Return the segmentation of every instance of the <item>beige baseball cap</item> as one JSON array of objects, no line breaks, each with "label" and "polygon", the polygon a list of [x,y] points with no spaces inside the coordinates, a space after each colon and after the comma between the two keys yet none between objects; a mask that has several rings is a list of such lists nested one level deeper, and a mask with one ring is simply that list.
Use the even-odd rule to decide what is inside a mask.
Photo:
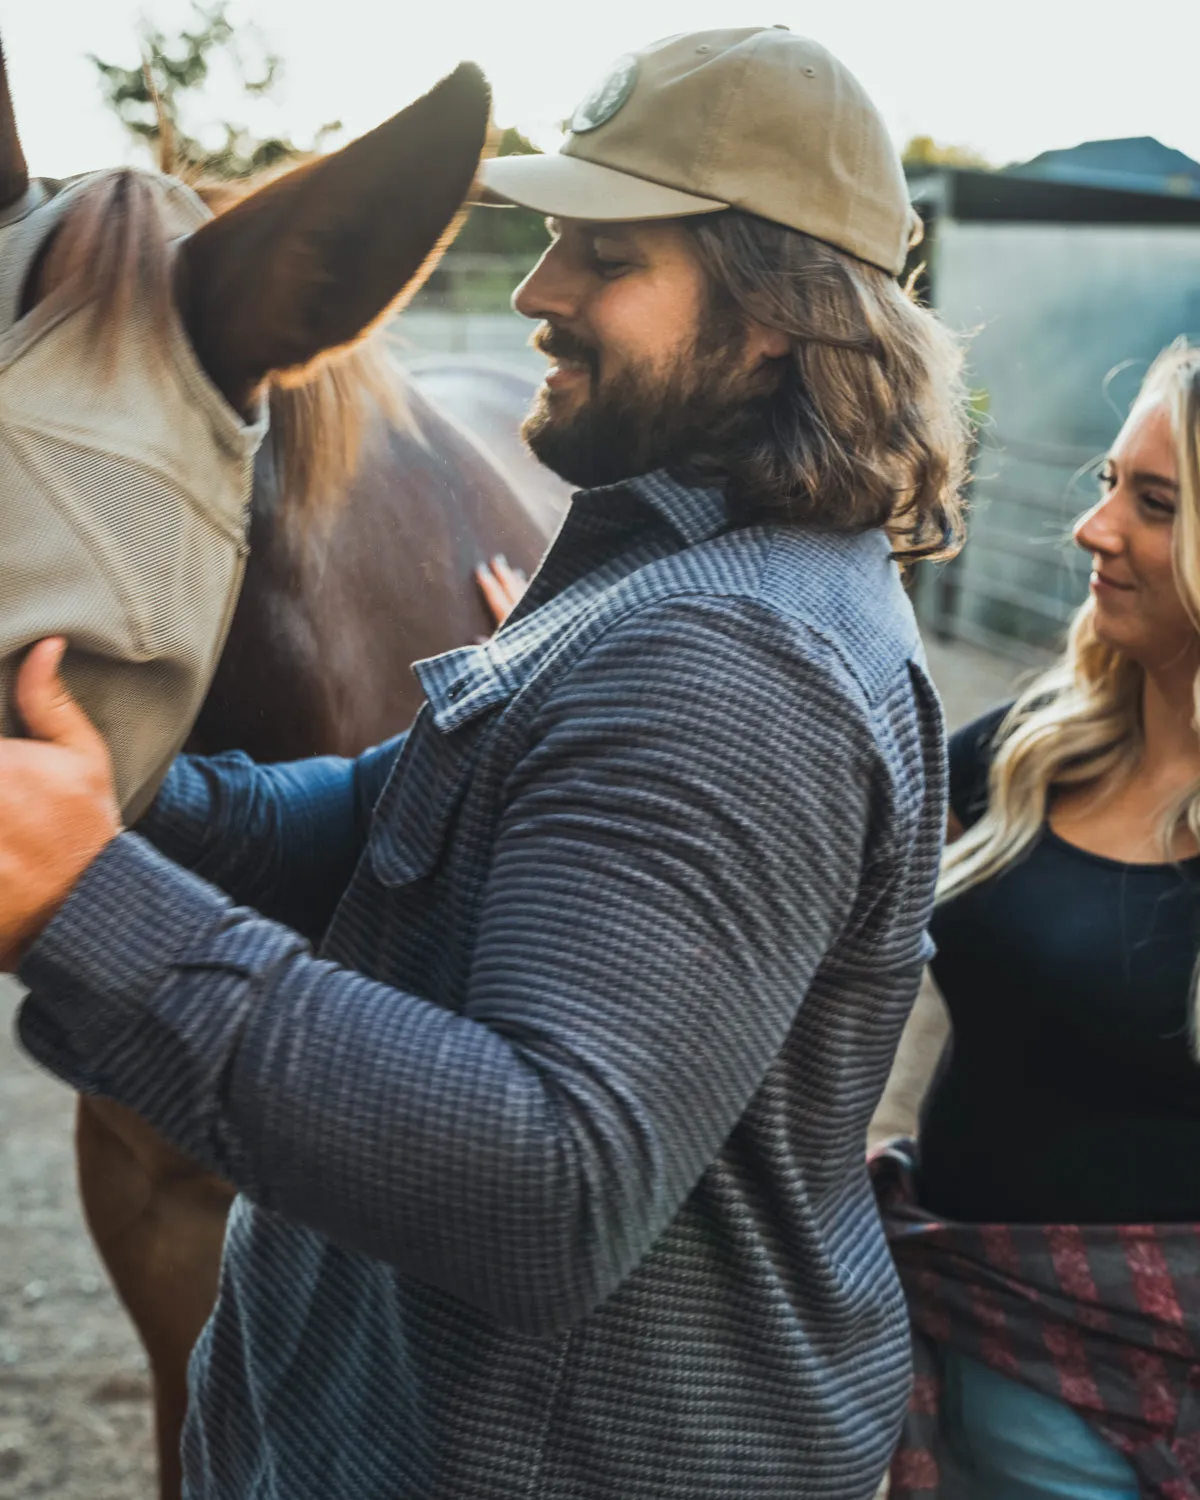
[{"label": "beige baseball cap", "polygon": [[704,214],[734,207],[809,234],[896,275],[900,273],[920,222],[911,207],[901,163],[877,109],[849,71],[820,44],[779,27],[703,31],[673,36],[620,58],[572,115],[570,132],[557,155],[497,157],[483,163],[480,177],[490,197],[556,217],[614,222]]}]

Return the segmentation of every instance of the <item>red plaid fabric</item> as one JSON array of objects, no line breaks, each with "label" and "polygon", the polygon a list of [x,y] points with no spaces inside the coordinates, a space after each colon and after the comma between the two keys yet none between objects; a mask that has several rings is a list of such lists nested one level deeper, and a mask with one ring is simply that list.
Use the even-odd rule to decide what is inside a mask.
[{"label": "red plaid fabric", "polygon": [[1131,1463],[1144,1494],[1159,1500],[1200,1500],[1200,1225],[1041,1225],[961,1224],[938,1219],[916,1205],[912,1176],[916,1148],[908,1141],[892,1143],[872,1156],[871,1170],[891,1249],[908,1298],[913,1328],[915,1378],[912,1399],[890,1472],[891,1500],[921,1500],[939,1493],[938,1426],[941,1386],[939,1348],[951,1347],[1073,1408]]}]

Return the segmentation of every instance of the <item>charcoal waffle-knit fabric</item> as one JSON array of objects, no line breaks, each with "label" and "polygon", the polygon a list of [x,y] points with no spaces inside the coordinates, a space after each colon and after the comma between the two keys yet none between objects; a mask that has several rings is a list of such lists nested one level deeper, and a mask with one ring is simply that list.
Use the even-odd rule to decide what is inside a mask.
[{"label": "charcoal waffle-knit fabric", "polygon": [[[22,291],[40,250],[103,173],[60,183],[38,179],[0,219],[0,734],[16,731],[12,683],[25,648],[49,634],[67,636],[64,678],[110,746],[119,800],[128,818],[144,808],[190,730],[221,654],[243,573],[254,458],[265,422],[245,423],[230,409],[202,371],[177,317],[161,327],[140,285],[127,308],[104,308],[105,338],[101,343],[90,333],[94,307],[69,286],[57,289],[21,316]],[[163,237],[175,241],[212,217],[193,193],[174,179],[142,173],[158,205]]]},{"label": "charcoal waffle-knit fabric", "polygon": [[[778,527],[730,528],[721,494],[658,475],[579,496],[520,609],[494,640],[418,665],[428,701],[408,735],[363,757],[258,769],[242,757],[179,761],[143,829],[106,849],[28,957],[20,1029],[27,1048],[72,1084],[119,1098],[241,1189],[230,1220],[218,1305],[196,1351],[184,1451],[188,1500],[870,1500],[896,1440],[911,1381],[907,1317],[865,1170],[866,1133],[929,950],[925,933],[944,822],[943,729],[911,614],[883,536],[837,537]],[[272,916],[306,927],[320,957]]]}]

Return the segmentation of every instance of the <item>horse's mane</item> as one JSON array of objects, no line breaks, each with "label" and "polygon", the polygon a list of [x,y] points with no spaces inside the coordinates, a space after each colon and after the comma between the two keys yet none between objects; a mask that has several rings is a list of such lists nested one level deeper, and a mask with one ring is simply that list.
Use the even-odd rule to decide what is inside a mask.
[{"label": "horse's mane", "polygon": [[[357,470],[371,430],[380,416],[395,426],[409,423],[402,380],[388,352],[386,329],[377,323],[362,339],[298,369],[276,373],[268,381],[272,454],[290,513],[300,520],[337,505]],[[172,258],[162,213],[160,180],[134,169],[121,168],[99,174],[81,188],[34,272],[38,298],[71,281],[91,307],[90,336],[103,349],[106,331],[115,329],[137,299],[145,309],[163,350],[175,315],[172,304]],[[260,185],[261,179],[233,184],[197,182],[192,186],[216,215],[226,211]]]}]

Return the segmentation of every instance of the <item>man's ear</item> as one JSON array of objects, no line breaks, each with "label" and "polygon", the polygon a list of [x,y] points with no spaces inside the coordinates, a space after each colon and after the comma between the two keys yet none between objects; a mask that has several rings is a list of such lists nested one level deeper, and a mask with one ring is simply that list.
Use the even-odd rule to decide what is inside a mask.
[{"label": "man's ear", "polygon": [[761,323],[756,320],[750,320],[748,324],[746,349],[748,360],[753,368],[765,362],[781,359],[790,354],[793,344],[793,338],[784,331]]},{"label": "man's ear", "polygon": [[487,84],[477,68],[465,63],[415,104],[348,146],[277,179],[197,231],[180,250],[176,295],[183,321],[201,363],[232,405],[241,410],[268,374],[304,366],[322,354],[357,339],[404,293],[416,290],[457,226],[456,217],[472,183],[486,134],[491,101]]}]

